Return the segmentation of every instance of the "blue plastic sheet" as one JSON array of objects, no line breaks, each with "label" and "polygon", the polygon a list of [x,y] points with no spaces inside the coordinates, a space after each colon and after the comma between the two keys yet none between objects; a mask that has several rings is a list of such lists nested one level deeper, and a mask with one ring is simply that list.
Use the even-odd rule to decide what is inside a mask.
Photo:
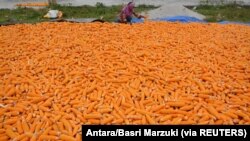
[{"label": "blue plastic sheet", "polygon": [[132,19],[132,23],[140,23],[144,21],[143,19],[133,18]]},{"label": "blue plastic sheet", "polygon": [[[207,23],[206,21],[198,19],[198,18],[187,16],[174,16],[172,17],[168,17],[153,19],[153,21],[161,21],[176,22],[188,23],[192,22]],[[220,24],[237,24],[246,25],[250,26],[250,23],[234,22],[226,21],[217,22]],[[132,19],[132,23],[140,23],[144,21],[143,19],[133,18]]]},{"label": "blue plastic sheet", "polygon": [[206,22],[204,21],[194,17],[184,16],[175,16],[173,17],[168,17],[155,19],[153,20],[160,21],[164,21],[177,22],[181,22],[185,23],[192,22]]},{"label": "blue plastic sheet", "polygon": [[[184,16],[175,16],[173,17],[168,17],[153,19],[153,21],[162,21],[177,22],[182,22],[186,23],[191,22],[206,22],[204,21],[194,17]],[[132,19],[132,23],[138,23],[143,22],[143,19],[133,18]]]}]

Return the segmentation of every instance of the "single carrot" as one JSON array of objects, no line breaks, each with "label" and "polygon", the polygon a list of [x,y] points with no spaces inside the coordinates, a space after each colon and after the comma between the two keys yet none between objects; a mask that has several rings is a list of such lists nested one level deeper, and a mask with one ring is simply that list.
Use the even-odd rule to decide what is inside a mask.
[{"label": "single carrot", "polygon": [[217,110],[212,106],[208,106],[207,108],[208,112],[214,116],[218,119],[220,119],[220,116]]},{"label": "single carrot", "polygon": [[68,120],[64,119],[61,119],[61,121],[63,124],[66,130],[70,132],[72,131],[72,127],[70,123],[69,124]]},{"label": "single carrot", "polygon": [[18,120],[17,116],[16,118],[13,118],[5,120],[4,124],[11,125],[17,122]]},{"label": "single carrot", "polygon": [[45,107],[46,107],[50,106],[53,99],[53,97],[49,98],[41,105]]},{"label": "single carrot", "polygon": [[112,109],[108,108],[104,108],[106,109],[99,109],[98,111],[101,113],[108,113],[112,112]]},{"label": "single carrot", "polygon": [[119,97],[116,102],[116,105],[119,106],[121,105],[122,99],[123,98]]},{"label": "single carrot", "polygon": [[30,121],[32,118],[32,113],[29,113],[26,118],[26,121]]},{"label": "single carrot", "polygon": [[7,129],[6,131],[6,135],[13,139],[17,137],[19,135],[17,133],[12,131],[11,129]]},{"label": "single carrot", "polygon": [[26,120],[24,119],[22,119],[21,123],[23,131],[25,132],[29,132],[30,129],[28,124]]},{"label": "single carrot", "polygon": [[5,129],[0,129],[0,134],[5,133]]},{"label": "single carrot", "polygon": [[82,140],[82,136],[80,134],[76,134],[76,139],[77,141],[81,141]]},{"label": "single carrot", "polygon": [[146,118],[148,122],[148,123],[153,124],[155,124],[155,122],[153,118],[146,114]]},{"label": "single carrot", "polygon": [[216,120],[214,124],[218,124],[219,125],[223,124],[223,120],[219,119],[220,120]]},{"label": "single carrot", "polygon": [[172,119],[172,115],[166,115],[160,118],[160,122],[164,122],[168,120]]},{"label": "single carrot", "polygon": [[61,134],[60,137],[61,140],[70,141],[75,141],[76,139],[70,136],[63,134]]},{"label": "single carrot", "polygon": [[55,123],[53,123],[52,128],[53,131],[59,131],[59,128],[57,124]]},{"label": "single carrot", "polygon": [[88,119],[88,122],[91,124],[100,124],[101,121],[98,119]]},{"label": "single carrot", "polygon": [[207,114],[204,115],[204,117],[203,115],[201,119],[199,119],[199,123],[201,123],[209,120],[210,118],[211,117]]},{"label": "single carrot", "polygon": [[5,135],[1,136],[0,135],[0,140],[3,141],[8,141],[9,140],[9,136]]},{"label": "single carrot", "polygon": [[86,92],[87,94],[92,92],[92,91],[96,89],[96,84],[95,83],[97,82],[93,82],[89,88],[88,88]]},{"label": "single carrot", "polygon": [[86,120],[83,116],[79,115],[77,115],[77,117],[80,121],[84,123],[85,121],[86,123]]},{"label": "single carrot", "polygon": [[51,126],[47,128],[43,131],[42,135],[48,135],[49,131],[50,132],[52,128],[52,126]]},{"label": "single carrot", "polygon": [[7,116],[17,116],[21,113],[19,111],[24,111],[21,109],[18,108],[16,109],[17,111],[12,111],[4,114]]},{"label": "single carrot", "polygon": [[112,121],[112,124],[121,124],[125,121],[124,120],[120,118],[121,119],[116,119]]},{"label": "single carrot", "polygon": [[142,119],[142,116],[140,115],[127,115],[126,117],[127,119],[140,120]]},{"label": "single carrot", "polygon": [[98,119],[102,117],[102,115],[100,114],[85,114],[84,117],[86,119]]},{"label": "single carrot", "polygon": [[161,108],[160,113],[165,114],[177,114],[188,115],[188,112],[180,110],[168,109],[162,109]]},{"label": "single carrot", "polygon": [[239,110],[235,112],[235,114],[241,117],[245,120],[249,120],[250,119],[248,115],[244,113],[240,110]]},{"label": "single carrot", "polygon": [[196,124],[196,122],[192,120],[188,120],[186,121],[181,121],[180,125],[181,124],[188,125],[192,125]]},{"label": "single carrot", "polygon": [[58,131],[52,130],[49,132],[48,133],[49,135],[56,136],[60,135],[60,132],[57,130]]},{"label": "single carrot", "polygon": [[146,115],[152,115],[152,113],[142,109],[135,109],[135,111],[141,114]]},{"label": "single carrot", "polygon": [[56,122],[56,124],[57,124],[60,131],[63,131],[64,129],[64,124],[61,122]]},{"label": "single carrot", "polygon": [[56,136],[48,135],[43,135],[39,136],[39,139],[42,140],[56,140],[60,139]]},{"label": "single carrot", "polygon": [[124,112],[121,111],[119,107],[115,104],[113,104],[114,108],[117,112],[122,118],[125,118]]},{"label": "single carrot", "polygon": [[37,120],[36,120],[30,125],[30,129],[29,132],[34,133],[37,125]]},{"label": "single carrot", "polygon": [[111,116],[106,118],[105,117],[102,121],[101,119],[101,124],[107,124],[112,122],[114,118]]},{"label": "single carrot", "polygon": [[154,112],[159,110],[165,107],[165,105],[161,105],[157,106],[159,105],[156,106],[151,108],[151,111]]},{"label": "single carrot", "polygon": [[59,120],[61,120],[59,119],[63,116],[59,114],[60,115],[55,116],[52,120],[54,121],[52,122],[57,122]]},{"label": "single carrot", "polygon": [[35,131],[34,132],[36,133],[40,131],[42,126],[42,121],[41,123],[40,121],[36,123]]},{"label": "single carrot", "polygon": [[89,113],[93,110],[96,103],[94,102],[92,103],[91,104],[88,108],[86,113]]},{"label": "single carrot", "polygon": [[77,116],[77,115],[81,115],[81,112],[73,108],[70,108],[71,111]]},{"label": "single carrot", "polygon": [[167,102],[167,105],[174,107],[182,107],[186,105],[187,104],[183,101],[178,101],[174,102]]},{"label": "single carrot", "polygon": [[81,128],[81,127],[77,125],[73,125],[73,129],[72,134],[74,136],[78,133]]},{"label": "single carrot", "polygon": [[6,94],[6,96],[13,96],[16,92],[16,90],[13,86]]}]

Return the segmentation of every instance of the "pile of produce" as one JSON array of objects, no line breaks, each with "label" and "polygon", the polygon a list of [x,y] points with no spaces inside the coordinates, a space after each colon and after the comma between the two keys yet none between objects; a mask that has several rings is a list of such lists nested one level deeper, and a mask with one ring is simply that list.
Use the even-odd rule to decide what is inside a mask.
[{"label": "pile of produce", "polygon": [[227,25],[191,23],[187,24],[162,22],[147,22],[132,25],[109,23],[52,23],[24,24],[0,27],[0,137],[1,141],[13,139],[18,140],[81,140],[81,125],[88,124],[224,124],[250,124],[250,26],[228,24]]}]

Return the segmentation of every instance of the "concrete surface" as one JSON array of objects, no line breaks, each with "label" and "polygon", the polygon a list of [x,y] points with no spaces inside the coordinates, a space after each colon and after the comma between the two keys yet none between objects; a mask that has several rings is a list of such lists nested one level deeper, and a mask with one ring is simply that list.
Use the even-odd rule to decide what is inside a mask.
[{"label": "concrete surface", "polygon": [[[146,13],[149,17],[149,19],[153,19],[158,18],[172,16],[190,16],[195,17],[199,19],[203,19],[205,17],[204,16],[195,12],[184,7],[186,5],[199,5],[201,0],[135,0],[135,1],[137,5],[142,4],[148,4],[157,6],[161,6],[159,8],[149,11]],[[94,5],[98,2],[100,2],[108,6],[112,5],[127,4],[127,3],[132,0],[57,0],[59,4],[69,4],[73,6],[86,5]],[[0,8],[14,8],[17,3],[38,2],[47,2],[47,0],[0,0]],[[250,5],[250,0],[224,0],[224,2],[230,2],[234,1],[241,2],[246,5]],[[209,0],[216,2],[221,1],[219,0]]]},{"label": "concrete surface", "polygon": [[205,16],[191,10],[187,8],[180,4],[163,4],[162,6],[156,9],[149,11],[145,13],[142,13],[142,15],[146,15],[150,18],[148,19],[153,19],[165,17],[178,16],[188,16],[195,17],[202,20],[203,18],[204,20]]}]

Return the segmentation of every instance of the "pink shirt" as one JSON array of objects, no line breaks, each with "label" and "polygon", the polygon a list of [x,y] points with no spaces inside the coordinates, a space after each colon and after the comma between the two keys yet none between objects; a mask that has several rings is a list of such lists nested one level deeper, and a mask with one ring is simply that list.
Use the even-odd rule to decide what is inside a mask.
[{"label": "pink shirt", "polygon": [[130,3],[122,9],[120,16],[122,16],[124,13],[126,17],[128,16],[132,16],[133,12],[134,4],[132,3]]}]

